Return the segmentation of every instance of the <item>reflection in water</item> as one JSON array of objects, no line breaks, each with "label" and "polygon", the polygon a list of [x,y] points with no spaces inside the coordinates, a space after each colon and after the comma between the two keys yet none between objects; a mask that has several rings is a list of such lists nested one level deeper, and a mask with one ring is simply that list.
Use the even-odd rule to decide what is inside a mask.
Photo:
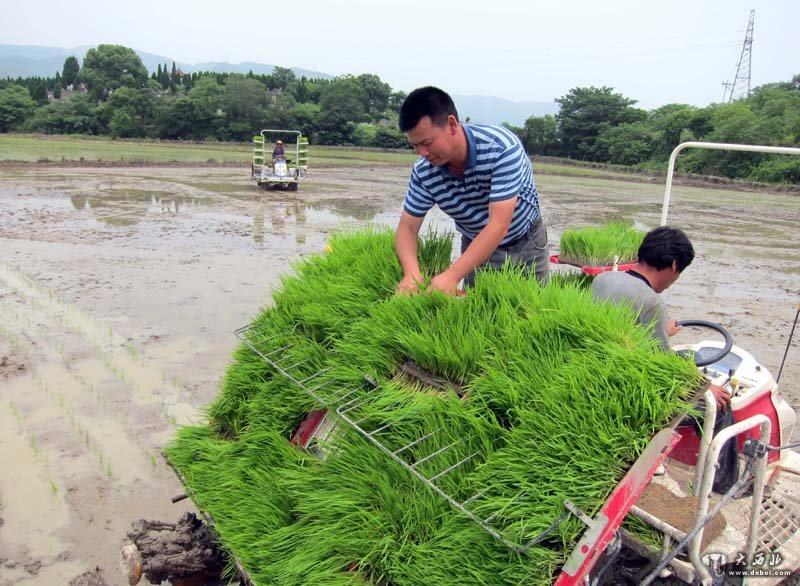
[{"label": "reflection in water", "polygon": [[264,208],[262,203],[253,215],[253,239],[256,244],[262,245],[264,241]]},{"label": "reflection in water", "polygon": [[159,203],[161,204],[161,208],[163,212],[167,212],[177,214],[183,200],[182,198],[161,198],[159,201],[158,197],[154,196],[153,201],[154,204]]},{"label": "reflection in water", "polygon": [[305,224],[307,220],[307,208],[305,204],[301,202],[295,202],[293,205],[294,210],[297,224]]},{"label": "reflection in water", "polygon": [[70,200],[74,208],[74,209],[78,210],[85,209],[87,202],[87,197],[84,195],[74,194],[70,196]]},{"label": "reflection in water", "polygon": [[307,205],[303,202],[299,201],[291,202],[291,206],[287,206],[285,210],[285,217],[295,217],[295,223],[299,225],[305,224],[307,220]]},{"label": "reflection in water", "polygon": [[271,218],[271,224],[273,229],[273,233],[277,235],[284,235],[285,233],[286,222],[282,204],[277,204],[272,207],[270,216]]},{"label": "reflection in water", "polygon": [[313,209],[329,210],[341,216],[349,216],[361,221],[372,221],[376,215],[386,211],[386,202],[379,199],[373,200],[365,198],[355,199],[333,198],[326,198],[314,201]]}]

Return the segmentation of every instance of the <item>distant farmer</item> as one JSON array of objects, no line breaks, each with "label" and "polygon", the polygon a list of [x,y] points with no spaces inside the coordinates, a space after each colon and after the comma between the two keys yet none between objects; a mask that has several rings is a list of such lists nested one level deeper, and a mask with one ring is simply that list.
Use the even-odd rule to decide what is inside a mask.
[{"label": "distant farmer", "polygon": [[[661,226],[647,233],[638,250],[638,260],[633,269],[625,272],[609,271],[596,276],[592,285],[593,298],[628,305],[636,311],[638,323],[652,328],[652,335],[661,345],[664,350],[670,350],[668,338],[680,331],[681,327],[676,324],[675,320],[667,319],[665,306],[659,294],[671,286],[694,259],[694,249],[686,234],[678,229],[666,226]],[[736,441],[728,441],[723,449],[713,488],[715,492],[723,493],[735,483],[738,477],[738,454]],[[733,423],[730,407],[731,398],[728,391],[716,385],[709,385],[719,409],[714,428],[714,434]],[[702,400],[697,407],[704,412]]]},{"label": "distant farmer", "polygon": [[272,153],[272,162],[273,168],[276,161],[280,160],[281,161],[285,161],[285,150],[284,146],[283,141],[279,139],[276,143]]},{"label": "distant farmer", "polygon": [[473,286],[476,268],[501,268],[506,259],[529,270],[533,266],[537,280],[547,280],[549,265],[546,227],[542,219],[531,164],[518,138],[504,127],[460,123],[454,103],[448,94],[436,87],[423,87],[410,92],[400,109],[399,126],[421,158],[414,164],[395,241],[396,250],[404,275],[397,287],[397,293],[412,293],[418,290],[422,277],[418,260],[417,237],[426,214],[435,205],[454,220],[456,229],[461,235],[461,256],[446,270],[432,278],[429,289],[454,295],[462,278],[467,286]]}]

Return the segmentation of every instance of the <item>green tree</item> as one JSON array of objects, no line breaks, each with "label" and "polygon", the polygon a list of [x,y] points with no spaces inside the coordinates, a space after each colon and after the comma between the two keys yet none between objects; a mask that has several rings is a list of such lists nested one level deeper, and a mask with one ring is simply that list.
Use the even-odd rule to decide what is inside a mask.
[{"label": "green tree", "polygon": [[648,124],[642,121],[605,128],[598,136],[596,142],[598,152],[606,153],[606,160],[611,163],[623,165],[635,165],[643,162],[649,158],[652,152],[654,136]]},{"label": "green tree", "polygon": [[325,144],[354,144],[353,134],[356,123],[364,121],[366,112],[367,95],[358,80],[349,76],[338,78],[324,88],[320,102],[322,112],[319,125],[318,142]]},{"label": "green tree", "polygon": [[206,139],[211,134],[206,126],[198,118],[194,101],[188,96],[181,96],[175,99],[168,100],[159,111],[156,118],[157,133],[160,138],[171,139]]},{"label": "green tree", "polygon": [[409,149],[411,148],[405,135],[399,131],[395,124],[391,126],[379,126],[373,139],[372,146],[380,148],[401,149],[405,148]]},{"label": "green tree", "polygon": [[316,104],[305,102],[307,103],[298,103],[291,109],[291,123],[290,128],[297,129],[301,131],[304,135],[308,136],[310,141],[315,140],[315,131],[319,123],[321,115],[321,108]]},{"label": "green tree", "polygon": [[215,76],[207,75],[196,78],[194,85],[187,95],[191,101],[194,111],[192,119],[193,128],[191,135],[198,138],[212,137],[219,138],[219,132],[225,121],[222,108],[223,87],[217,80]]},{"label": "green tree", "polygon": [[62,70],[62,75],[63,87],[68,88],[77,84],[79,78],[80,68],[77,58],[74,56],[70,56],[65,59]]},{"label": "green tree", "polygon": [[398,91],[390,94],[389,100],[387,105],[388,109],[396,114],[399,114],[400,109],[407,95],[404,91]]},{"label": "green tree", "polygon": [[19,85],[11,85],[0,91],[0,132],[8,132],[21,126],[34,112],[35,108],[35,104],[28,89]]},{"label": "green tree", "polygon": [[391,94],[391,89],[390,85],[382,81],[379,76],[372,74],[361,74],[356,78],[364,91],[366,100],[365,105],[366,114],[375,120],[379,119],[387,108]]},{"label": "green tree", "polygon": [[642,111],[631,108],[636,101],[614,92],[611,87],[579,87],[571,89],[568,94],[557,99],[560,109],[556,117],[558,124],[558,135],[564,154],[569,157],[584,160],[601,160],[595,150],[595,143],[599,134],[604,128],[632,122],[642,118]]},{"label": "green tree", "polygon": [[359,123],[354,126],[353,135],[353,140],[355,145],[363,147],[372,146],[378,128],[376,125],[368,123]]},{"label": "green tree", "polygon": [[521,132],[520,138],[529,155],[540,155],[551,156],[558,155],[559,149],[557,126],[556,118],[552,115],[546,115],[544,116],[532,116],[526,119]]},{"label": "green tree", "polygon": [[96,48],[89,49],[84,58],[83,67],[80,73],[80,78],[86,85],[93,98],[99,101],[106,99],[112,92],[122,87],[141,88],[147,83],[147,72],[139,57],[132,49],[118,45],[101,44]]},{"label": "green tree", "polygon": [[275,89],[288,90],[296,81],[296,76],[294,72],[291,68],[287,68],[276,66],[273,70],[269,77],[269,81],[268,85],[269,89]]},{"label": "green tree", "polygon": [[59,102],[53,103],[38,109],[35,112],[25,125],[26,130],[52,134],[98,134],[99,128],[94,113],[95,107],[94,102],[90,96],[83,94],[74,94]]},{"label": "green tree", "polygon": [[141,128],[134,120],[132,116],[125,110],[120,109],[115,111],[109,124],[109,129],[112,136],[116,138],[129,138],[142,136],[140,135]]},{"label": "green tree", "polygon": [[32,99],[39,106],[47,105],[49,103],[46,80],[39,78],[35,78],[28,87]]},{"label": "green tree", "polygon": [[669,104],[652,111],[650,126],[654,133],[653,146],[655,154],[666,158],[681,141],[688,131],[693,136],[699,136],[710,130],[704,125],[700,109],[694,106],[683,104]]},{"label": "green tree", "polygon": [[263,83],[255,79],[248,79],[243,76],[235,76],[227,79],[222,91],[221,104],[225,122],[225,128],[221,139],[238,140],[242,141],[251,138],[253,132],[262,129],[267,113],[267,90]]},{"label": "green tree", "polygon": [[166,62],[162,69],[159,63],[157,74],[157,78],[160,84],[162,89],[166,90],[170,84],[170,78],[167,72],[167,67]]},{"label": "green tree", "polygon": [[155,97],[149,88],[135,88],[123,87],[116,90],[107,101],[97,107],[96,112],[97,121],[103,129],[107,129],[115,138],[140,138],[152,134],[155,124],[156,112]]}]

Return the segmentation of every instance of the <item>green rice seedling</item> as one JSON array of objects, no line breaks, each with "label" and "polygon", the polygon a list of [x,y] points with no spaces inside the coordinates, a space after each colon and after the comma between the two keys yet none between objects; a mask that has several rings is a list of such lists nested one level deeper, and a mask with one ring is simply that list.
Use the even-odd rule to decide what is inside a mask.
[{"label": "green rice seedling", "polygon": [[578,229],[567,229],[562,234],[560,242],[560,261],[582,265],[597,266],[605,266],[613,264],[616,258],[619,263],[628,263],[636,261],[638,249],[645,233],[627,224],[621,223],[609,223],[599,226],[590,226]]},{"label": "green rice seedling", "polygon": [[[564,500],[571,500],[590,514],[596,512],[656,431],[681,410],[700,377],[692,364],[676,355],[661,352],[628,309],[593,302],[583,283],[558,278],[545,287],[513,267],[481,275],[464,299],[435,295],[394,296],[400,272],[389,233],[372,230],[334,235],[330,252],[301,260],[273,296],[276,305],[259,313],[252,325],[260,334],[258,349],[281,364],[299,364],[295,381],[313,377],[316,393],[330,403],[343,396],[358,402],[348,414],[364,431],[460,502],[471,498],[469,510],[482,518],[496,518],[496,529],[521,543],[539,534],[564,513]],[[164,452],[200,508],[212,516],[222,544],[248,572],[255,584],[422,584],[549,584],[586,527],[570,516],[545,540],[521,556],[512,552],[356,431],[341,422],[323,448],[324,461],[288,443],[305,414],[321,405],[244,344],[236,349],[218,397],[208,409],[209,425],[183,428]],[[419,244],[426,276],[433,276],[450,261],[451,239],[427,237]],[[405,369],[408,360],[449,383],[437,386]]]},{"label": "green rice seedling", "polygon": [[35,436],[30,430],[27,435],[27,441],[30,448],[36,457],[41,455],[40,449],[37,444]]}]

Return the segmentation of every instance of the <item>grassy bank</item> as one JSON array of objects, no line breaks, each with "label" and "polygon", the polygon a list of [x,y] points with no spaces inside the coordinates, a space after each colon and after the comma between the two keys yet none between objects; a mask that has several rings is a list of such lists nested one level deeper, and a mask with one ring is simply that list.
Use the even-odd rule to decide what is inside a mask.
[{"label": "grassy bank", "polygon": [[[105,137],[0,134],[0,161],[16,161],[28,163],[73,162],[134,163],[233,164],[249,165],[251,158],[251,147],[244,143],[225,143],[140,140],[115,140]],[[388,151],[312,145],[310,151],[310,166],[330,166],[340,164],[351,166],[396,165],[410,167],[418,156],[411,151]],[[609,177],[626,176],[620,172],[563,165],[550,162],[536,162],[536,172],[575,176]]]},{"label": "grassy bank", "polygon": [[[239,143],[162,141],[139,139],[115,140],[108,137],[0,134],[0,162],[43,163],[70,163],[114,165],[163,164],[194,165],[230,165],[250,167],[252,149],[248,143]],[[310,145],[310,167],[346,166],[351,167],[372,167],[381,165],[410,167],[418,156],[410,150],[386,150]],[[536,175],[553,175],[594,179],[618,180],[637,183],[664,182],[664,176],[615,167],[607,168],[555,159],[533,161]],[[719,187],[733,187],[737,189],[799,192],[797,187],[749,183],[713,177],[683,176],[676,182]]]},{"label": "grassy bank", "polygon": [[[221,163],[249,165],[252,151],[250,145],[243,143],[213,143],[142,140],[115,140],[105,137],[79,137],[56,135],[26,135],[0,134],[0,161],[41,162],[68,162],[72,161],[122,163]],[[349,165],[390,164],[409,165],[417,157],[410,151],[378,151],[316,146],[311,146],[311,165],[331,165],[341,161]]]}]

